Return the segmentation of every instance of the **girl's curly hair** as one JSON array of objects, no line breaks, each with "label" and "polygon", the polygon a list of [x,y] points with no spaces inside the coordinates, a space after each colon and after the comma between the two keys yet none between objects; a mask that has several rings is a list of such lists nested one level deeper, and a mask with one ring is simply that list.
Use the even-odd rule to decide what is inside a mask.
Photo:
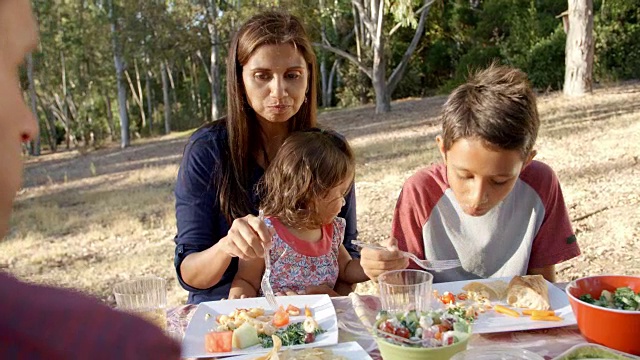
[{"label": "girl's curly hair", "polygon": [[293,228],[306,229],[320,228],[323,224],[321,217],[318,213],[317,202],[332,189],[346,181],[352,181],[355,173],[355,159],[352,151],[347,141],[335,132],[315,128],[292,133],[284,142],[266,171],[264,176],[256,186],[261,199],[261,207],[266,215],[277,217],[285,225]]}]

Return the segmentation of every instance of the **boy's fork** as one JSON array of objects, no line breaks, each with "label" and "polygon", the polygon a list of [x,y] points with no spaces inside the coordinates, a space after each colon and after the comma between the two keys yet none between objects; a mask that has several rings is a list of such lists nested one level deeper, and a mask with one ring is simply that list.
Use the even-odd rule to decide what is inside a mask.
[{"label": "boy's fork", "polygon": [[[277,311],[278,305],[271,285],[269,280],[271,268],[271,261],[269,251],[270,253],[271,243],[265,247],[264,251],[265,251],[264,257],[265,261],[265,268],[262,279],[261,284],[261,288],[264,295],[266,299],[272,310]],[[262,208],[259,212],[259,219],[264,222],[264,214]]]},{"label": "boy's fork", "polygon": [[[415,262],[417,265],[426,270],[439,271],[451,269],[456,268],[461,266],[461,263],[459,259],[445,260],[422,260],[418,258],[415,254],[409,252],[401,251],[400,252],[403,256],[408,258]],[[378,245],[366,243],[358,240],[354,240],[351,242],[355,245],[362,247],[367,247],[380,250],[388,250],[385,247]]]}]

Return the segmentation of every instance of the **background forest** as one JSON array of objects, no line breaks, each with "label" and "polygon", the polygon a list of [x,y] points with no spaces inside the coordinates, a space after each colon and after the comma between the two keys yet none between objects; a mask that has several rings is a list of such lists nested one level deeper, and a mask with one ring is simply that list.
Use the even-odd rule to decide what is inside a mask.
[{"label": "background forest", "polygon": [[[114,141],[128,147],[130,137],[146,137],[194,128],[225,113],[225,59],[230,38],[241,22],[255,13],[272,8],[284,8],[302,18],[315,44],[321,76],[319,103],[325,108],[352,106],[376,102],[372,79],[362,70],[371,67],[374,51],[368,25],[375,22],[376,12],[367,1],[333,0],[302,1],[224,0],[33,0],[40,25],[41,45],[24,68],[24,91],[39,118],[42,138],[28,149],[33,155],[62,148],[97,148]],[[389,98],[421,97],[445,93],[463,81],[469,70],[496,60],[519,67],[528,73],[535,87],[542,92],[563,87],[564,70],[565,33],[560,15],[568,8],[564,0],[401,0],[384,3],[382,45],[386,67],[381,70],[396,83],[390,84]],[[594,80],[596,84],[640,77],[640,0],[594,0],[595,53]],[[407,59],[407,47],[415,48]],[[396,76],[395,71],[404,60],[403,67]]]},{"label": "background forest", "polygon": [[[538,105],[542,125],[537,143],[538,157],[557,172],[582,255],[557,266],[559,282],[589,275],[609,273],[640,275],[640,211],[640,46],[640,0],[594,0],[594,90],[590,95],[568,98],[556,90],[564,86],[566,36],[561,15],[567,8],[567,0],[324,0],[310,1],[188,0],[32,0],[40,22],[41,44],[28,59],[22,73],[26,100],[38,115],[42,138],[24,150],[36,155],[41,149],[44,156],[27,156],[23,187],[17,196],[9,235],[0,244],[0,269],[27,281],[78,289],[113,305],[113,285],[135,276],[157,275],[169,280],[169,305],[184,304],[187,293],[178,285],[173,264],[176,228],[173,191],[184,146],[192,129],[225,113],[225,60],[230,37],[241,22],[255,13],[277,6],[302,17],[314,42],[322,80],[319,84],[320,123],[345,134],[357,155],[356,184],[359,239],[376,243],[389,237],[394,206],[403,182],[418,169],[441,158],[433,138],[440,132],[439,113],[449,91],[463,81],[469,70],[495,60],[524,69],[539,92]],[[374,283],[359,284],[358,292],[375,293]],[[383,3],[382,13],[371,4]],[[384,60],[376,67],[373,57]]]}]

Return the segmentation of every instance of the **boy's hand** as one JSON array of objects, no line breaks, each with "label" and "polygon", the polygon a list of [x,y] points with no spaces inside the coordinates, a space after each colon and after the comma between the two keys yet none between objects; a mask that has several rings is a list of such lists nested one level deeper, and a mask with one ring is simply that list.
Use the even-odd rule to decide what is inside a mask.
[{"label": "boy's hand", "polygon": [[397,247],[397,240],[391,238],[388,242],[380,244],[388,249],[386,250],[380,250],[364,247],[361,251],[361,258],[360,263],[365,273],[370,279],[375,281],[381,274],[387,271],[404,269],[408,267],[410,261],[401,254]]}]

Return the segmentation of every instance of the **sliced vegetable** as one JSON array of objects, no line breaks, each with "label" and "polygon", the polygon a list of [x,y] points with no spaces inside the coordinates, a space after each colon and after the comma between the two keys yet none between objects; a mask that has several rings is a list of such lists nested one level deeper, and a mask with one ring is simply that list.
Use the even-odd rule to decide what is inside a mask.
[{"label": "sliced vegetable", "polygon": [[516,311],[514,310],[501,305],[495,305],[494,308],[495,311],[509,316],[516,317],[520,317],[520,314]]},{"label": "sliced vegetable", "polygon": [[286,310],[288,314],[292,316],[296,316],[300,315],[300,308],[290,304],[287,308]]},{"label": "sliced vegetable", "polygon": [[205,334],[205,348],[207,352],[215,353],[220,352],[228,352],[232,351],[232,343],[233,331],[227,331],[219,332],[213,331]]},{"label": "sliced vegetable", "polygon": [[232,346],[239,349],[243,349],[257,344],[259,343],[258,332],[253,326],[248,323],[245,323],[233,331],[232,342]]},{"label": "sliced vegetable", "polygon": [[562,321],[563,319],[563,318],[556,316],[552,315],[542,316],[531,315],[531,320],[544,321]]},{"label": "sliced vegetable", "polygon": [[536,310],[526,309],[522,311],[523,316],[524,315],[528,315],[541,317],[542,316],[555,316],[555,311],[551,310]]},{"label": "sliced vegetable", "polygon": [[454,304],[456,300],[456,298],[455,294],[448,292],[444,292],[442,296],[440,297],[440,301],[445,304]]}]

